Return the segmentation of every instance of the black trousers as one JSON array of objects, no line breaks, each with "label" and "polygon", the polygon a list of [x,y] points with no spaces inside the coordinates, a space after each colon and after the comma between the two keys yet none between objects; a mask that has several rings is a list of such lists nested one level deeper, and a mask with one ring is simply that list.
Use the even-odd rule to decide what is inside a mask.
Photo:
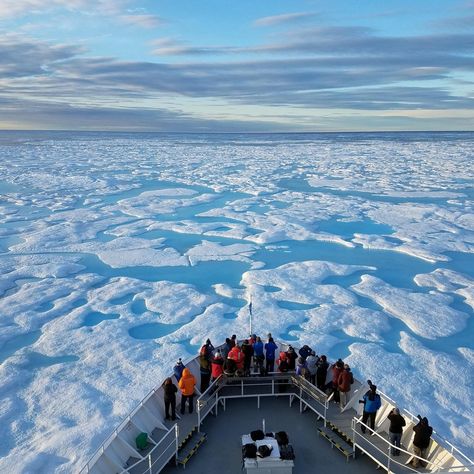
[{"label": "black trousers", "polygon": [[194,394],[190,395],[182,395],[181,400],[181,414],[184,414],[185,410],[186,399],[187,401],[188,399],[189,407],[189,413],[192,413],[193,411],[193,402]]},{"label": "black trousers", "polygon": [[274,370],[274,359],[266,359],[266,371],[269,372],[273,372]]},{"label": "black trousers", "polygon": [[[375,424],[376,412],[371,413],[364,411],[363,410],[362,422],[365,424],[367,424],[367,420],[371,420],[370,421],[369,425],[372,430],[374,430]],[[361,425],[361,429],[364,433],[366,429],[365,427]]]},{"label": "black trousers", "polygon": [[200,388],[201,394],[209,387],[211,376],[211,372],[207,373],[205,373],[201,372],[201,383]]},{"label": "black trousers", "polygon": [[174,420],[176,419],[176,398],[172,398],[174,399],[166,399],[164,400],[165,406],[165,411],[166,419],[170,419],[170,407],[171,409],[171,419]]}]

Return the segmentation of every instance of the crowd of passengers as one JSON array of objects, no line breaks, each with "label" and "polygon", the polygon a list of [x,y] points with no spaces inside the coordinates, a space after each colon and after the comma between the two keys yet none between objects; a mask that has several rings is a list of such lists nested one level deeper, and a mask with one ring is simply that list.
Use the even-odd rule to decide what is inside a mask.
[{"label": "crowd of passengers", "polygon": [[[251,372],[262,375],[278,372],[292,372],[302,377],[332,398],[343,409],[350,400],[350,392],[354,379],[349,365],[338,359],[332,366],[328,363],[326,355],[319,355],[306,344],[297,351],[289,344],[287,351],[279,350],[271,334],[268,334],[265,344],[257,335],[253,334],[248,338],[239,343],[235,334],[225,340],[225,344],[217,351],[208,338],[199,353],[200,377],[200,392],[204,393],[212,382],[216,380],[223,374],[227,377],[241,376],[249,376]],[[181,395],[180,413],[185,414],[186,403],[189,408],[189,413],[193,413],[193,408],[196,379],[189,369],[185,367],[180,358],[173,369]],[[369,389],[359,402],[363,404],[361,431],[366,432],[366,425],[374,432],[376,414],[381,405],[381,398],[377,391],[377,387],[368,379]],[[431,439],[432,430],[427,419],[419,417],[419,422],[413,429],[415,433],[413,443],[415,455],[424,458]],[[388,416],[390,422],[389,439],[392,445],[391,454],[398,457],[403,428],[406,423],[398,408],[394,408]],[[176,394],[178,390],[171,378],[166,378],[164,385],[164,395],[166,419],[176,420]],[[415,456],[411,462],[414,467],[424,464]],[[331,380],[327,381],[328,371],[332,371]]]}]

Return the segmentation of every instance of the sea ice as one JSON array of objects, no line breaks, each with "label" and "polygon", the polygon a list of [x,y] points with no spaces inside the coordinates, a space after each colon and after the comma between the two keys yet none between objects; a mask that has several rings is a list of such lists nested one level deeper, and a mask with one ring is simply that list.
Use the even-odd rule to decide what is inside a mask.
[{"label": "sea ice", "polygon": [[378,304],[389,314],[401,320],[416,334],[429,339],[433,339],[458,333],[463,329],[469,316],[464,313],[454,309],[449,306],[452,300],[449,296],[433,292],[428,294],[411,292],[400,288],[396,288],[371,275],[363,275],[360,283],[353,285],[352,289],[358,293],[368,297]]}]

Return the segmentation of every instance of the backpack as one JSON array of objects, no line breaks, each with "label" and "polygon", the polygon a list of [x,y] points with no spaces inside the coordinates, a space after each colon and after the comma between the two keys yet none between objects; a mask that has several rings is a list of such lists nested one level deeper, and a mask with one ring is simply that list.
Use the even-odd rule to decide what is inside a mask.
[{"label": "backpack", "polygon": [[287,433],[284,431],[280,431],[275,434],[275,438],[279,446],[283,446],[288,445],[289,441],[289,439]]},{"label": "backpack", "polygon": [[148,444],[148,438],[147,433],[141,432],[136,438],[136,445],[138,450],[142,450],[147,448]]},{"label": "backpack", "polygon": [[250,435],[252,440],[255,441],[259,440],[263,440],[265,436],[263,431],[261,430],[255,430],[250,433]]},{"label": "backpack", "polygon": [[257,456],[261,458],[264,458],[270,456],[271,453],[273,448],[271,446],[264,444],[260,446],[259,445],[257,452]]},{"label": "backpack", "polygon": [[257,455],[257,449],[255,444],[253,443],[246,443],[242,448],[242,454],[243,458],[251,458],[255,459]]}]

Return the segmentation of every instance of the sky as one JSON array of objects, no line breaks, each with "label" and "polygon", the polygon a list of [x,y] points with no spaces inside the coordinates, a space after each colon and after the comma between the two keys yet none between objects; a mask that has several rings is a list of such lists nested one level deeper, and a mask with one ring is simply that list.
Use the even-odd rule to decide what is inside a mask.
[{"label": "sky", "polygon": [[277,132],[419,130],[474,130],[474,0],[141,0],[0,0],[0,129],[208,132]]}]

